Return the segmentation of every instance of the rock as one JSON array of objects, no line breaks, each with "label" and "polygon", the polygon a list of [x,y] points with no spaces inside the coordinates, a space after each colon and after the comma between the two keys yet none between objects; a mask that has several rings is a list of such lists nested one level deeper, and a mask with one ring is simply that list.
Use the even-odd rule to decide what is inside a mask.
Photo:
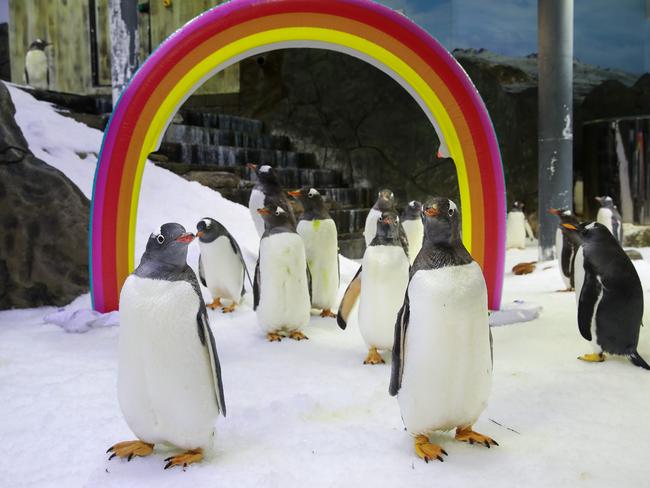
[{"label": "rock", "polygon": [[625,223],[623,230],[624,239],[623,245],[626,247],[650,247],[650,226],[642,226]]},{"label": "rock", "polygon": [[634,249],[626,249],[625,251],[628,257],[632,260],[643,260],[643,257],[640,252]]},{"label": "rock", "polygon": [[238,188],[241,178],[235,174],[229,172],[215,171],[190,171],[182,175],[184,178],[188,180],[197,182],[212,189],[219,191],[223,189],[229,189]]},{"label": "rock", "polygon": [[0,229],[0,309],[32,307],[46,305],[64,305],[89,290],[88,253],[88,231],[90,204],[80,190],[61,172],[38,159],[29,151],[27,143],[14,119],[15,109],[5,85],[0,82]]}]

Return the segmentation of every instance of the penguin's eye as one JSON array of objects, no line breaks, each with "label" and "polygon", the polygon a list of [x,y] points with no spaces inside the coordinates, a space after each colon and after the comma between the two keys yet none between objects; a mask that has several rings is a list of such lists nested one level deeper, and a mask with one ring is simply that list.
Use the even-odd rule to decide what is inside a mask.
[{"label": "penguin's eye", "polygon": [[450,217],[454,215],[454,210],[455,209],[451,208],[448,210],[448,214]]},{"label": "penguin's eye", "polygon": [[311,193],[309,193],[308,196],[308,198],[313,198],[314,195]]},{"label": "penguin's eye", "polygon": [[277,216],[281,215],[282,211],[281,213],[279,210],[276,210],[275,215]]},{"label": "penguin's eye", "polygon": [[156,239],[159,244],[163,244],[165,240],[164,236],[161,234],[159,234],[156,238]]}]

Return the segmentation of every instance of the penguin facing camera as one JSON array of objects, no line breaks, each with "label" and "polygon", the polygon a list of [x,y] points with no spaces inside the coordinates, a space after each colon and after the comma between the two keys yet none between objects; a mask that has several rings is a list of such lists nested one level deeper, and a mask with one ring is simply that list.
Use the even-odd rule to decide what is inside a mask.
[{"label": "penguin facing camera", "polygon": [[506,229],[507,243],[507,249],[517,248],[518,249],[525,249],[527,236],[531,241],[534,237],[532,230],[527,220],[523,211],[524,206],[523,202],[515,201],[512,208],[507,215],[507,225]]},{"label": "penguin facing camera", "polygon": [[309,322],[311,306],[311,296],[310,274],[307,265],[305,250],[302,240],[291,223],[287,212],[275,201],[267,199],[267,206],[257,209],[265,223],[265,230],[260,242],[259,253],[253,284],[254,302],[258,323],[266,333],[269,342],[280,341],[284,335],[299,341],[307,338],[302,331]]},{"label": "penguin facing camera", "polygon": [[559,217],[560,222],[556,231],[556,258],[558,259],[560,272],[564,283],[566,287],[564,291],[571,291],[575,289],[575,262],[578,249],[582,243],[575,235],[560,224],[567,223],[577,226],[579,222],[577,218],[570,209],[566,208],[560,209],[550,208],[548,212]]},{"label": "penguin facing camera", "polygon": [[409,263],[412,265],[418,253],[422,246],[424,231],[421,212],[422,206],[421,202],[413,200],[406,207],[403,211],[401,217],[401,223],[406,235],[408,242],[408,249]]},{"label": "penguin facing camera", "polygon": [[361,266],[344,294],[336,321],[342,329],[346,328],[349,315],[356,300],[359,296],[359,310],[358,315],[359,329],[369,351],[363,364],[381,364],[385,362],[377,350],[391,350],[393,345],[395,321],[403,300],[409,278],[409,264],[408,257],[399,237],[399,218],[393,212],[387,211],[382,214],[376,223],[377,228],[376,235],[365,251]]},{"label": "penguin facing camera", "polygon": [[605,360],[605,354],[621,355],[626,357],[635,365],[646,369],[650,367],[637,351],[640,329],[642,322],[644,304],[643,289],[637,272],[630,259],[607,227],[602,224],[595,222],[576,226],[567,222],[561,225],[569,231],[578,234],[582,241],[584,280],[580,287],[576,283],[576,292],[578,296],[578,327],[583,338],[591,343],[594,352],[578,358],[590,362],[601,362]]},{"label": "penguin facing camera", "polygon": [[377,229],[377,222],[383,211],[395,211],[395,200],[393,192],[388,189],[383,189],[378,192],[378,198],[369,212],[366,218],[364,230],[364,237],[366,246],[369,246],[375,236]]},{"label": "penguin facing camera", "polygon": [[249,162],[246,166],[256,172],[257,180],[249,199],[249,210],[253,219],[257,232],[260,237],[264,234],[265,228],[264,220],[260,215],[257,210],[265,206],[267,198],[273,199],[288,215],[289,221],[295,228],[296,222],[294,214],[288,199],[284,192],[278,180],[276,171],[269,165],[256,165]]},{"label": "penguin facing camera", "polygon": [[[222,224],[211,218],[206,217],[197,223],[197,236],[199,240],[200,253],[199,262],[199,277],[202,284],[208,288],[214,301],[206,306],[212,309],[223,307],[222,313],[232,312],[240,302],[245,293],[245,276],[247,276],[252,289],[252,282],[247,270],[241,250],[235,239]],[[229,300],[231,305],[226,306],[221,303],[222,298]]]},{"label": "penguin facing camera", "polygon": [[130,461],[132,457],[151,455],[155,444],[162,443],[183,449],[184,453],[167,458],[165,468],[187,465],[202,460],[204,450],[212,446],[214,438],[214,424],[219,414],[226,414],[220,365],[215,340],[209,325],[207,312],[196,276],[187,263],[187,249],[195,236],[176,223],[167,223],[149,237],[145,252],[138,267],[126,280],[121,290],[119,306],[120,324],[118,367],[118,400],[125,419],[138,440],[117,443],[108,449],[111,454],[109,460],[116,456]]},{"label": "penguin facing camera", "polygon": [[25,66],[24,71],[26,84],[35,88],[49,90],[49,66],[47,54],[45,49],[52,44],[39,38],[36,38],[30,45],[25,56]]},{"label": "penguin facing camera", "polygon": [[606,227],[614,236],[621,245],[623,244],[623,229],[621,216],[613,200],[610,196],[594,197],[599,202],[600,206],[597,215],[596,221]]},{"label": "penguin facing camera", "polygon": [[320,193],[314,188],[305,187],[301,189],[288,192],[288,194],[300,201],[304,209],[296,229],[304,243],[307,261],[311,275],[312,308],[321,310],[321,317],[337,317],[331,310],[335,308],[340,280],[337,228],[327,209]]},{"label": "penguin facing camera", "polygon": [[392,370],[389,393],[397,396],[403,420],[407,430],[413,435],[416,454],[427,462],[436,459],[442,461],[446,450],[430,441],[429,436],[434,432],[456,429],[455,440],[486,446],[498,445],[492,438],[472,430],[472,426],[486,407],[492,380],[492,339],[488,321],[487,289],[481,269],[463,245],[460,230],[460,215],[454,202],[445,198],[428,198],[423,205],[424,239],[422,247],[410,271],[410,278],[402,307],[397,318],[394,337]]}]

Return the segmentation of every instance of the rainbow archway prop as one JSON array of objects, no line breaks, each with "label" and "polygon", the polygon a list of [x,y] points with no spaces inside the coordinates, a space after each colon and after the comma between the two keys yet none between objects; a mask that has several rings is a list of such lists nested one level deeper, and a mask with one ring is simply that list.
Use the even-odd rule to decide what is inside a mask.
[{"label": "rainbow archway prop", "polygon": [[434,126],[441,141],[440,153],[453,158],[456,165],[462,204],[464,242],[483,270],[488,288],[490,309],[498,309],[500,304],[505,252],[505,193],[503,171],[497,141],[486,109],[477,91],[462,68],[436,40],[403,15],[368,0],[235,0],[209,10],[184,26],[165,41],[138,70],[123,93],[114,111],[105,134],[93,190],[90,248],[91,283],[94,308],[100,311],[117,310],[121,285],[133,268],[137,208],[143,168],[148,154],[157,149],[167,126],[184,101],[209,77],[244,58],[275,49],[300,47],[330,49],[351,55],[373,64],[401,84],[417,101]]}]

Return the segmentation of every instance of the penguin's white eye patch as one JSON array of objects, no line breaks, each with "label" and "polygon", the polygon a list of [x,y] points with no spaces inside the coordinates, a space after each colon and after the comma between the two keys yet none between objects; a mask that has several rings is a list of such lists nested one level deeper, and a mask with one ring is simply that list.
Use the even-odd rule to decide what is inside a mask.
[{"label": "penguin's white eye patch", "polygon": [[260,167],[259,172],[262,173],[266,173],[270,171],[271,169],[272,168],[268,165],[264,165]]},{"label": "penguin's white eye patch", "polygon": [[211,221],[208,219],[203,219],[203,223],[205,224],[206,228],[210,228],[211,226]]},{"label": "penguin's white eye patch", "polygon": [[284,209],[280,208],[282,207],[277,207],[275,211],[275,215],[278,216],[284,213],[285,213]]},{"label": "penguin's white eye patch", "polygon": [[316,189],[312,188],[309,190],[308,197],[311,198],[319,194],[319,193]]},{"label": "penguin's white eye patch", "polygon": [[411,201],[410,203],[409,201],[409,206],[413,208],[415,207],[415,201]]},{"label": "penguin's white eye patch", "polygon": [[454,215],[455,211],[453,208],[449,208],[448,213],[448,214],[450,217]]},{"label": "penguin's white eye patch", "polygon": [[594,222],[593,222],[589,224],[585,227],[585,229],[590,230],[594,228],[596,223]]},{"label": "penguin's white eye patch", "polygon": [[156,240],[159,244],[163,244],[165,240],[165,238],[162,234],[158,234],[156,238]]}]

